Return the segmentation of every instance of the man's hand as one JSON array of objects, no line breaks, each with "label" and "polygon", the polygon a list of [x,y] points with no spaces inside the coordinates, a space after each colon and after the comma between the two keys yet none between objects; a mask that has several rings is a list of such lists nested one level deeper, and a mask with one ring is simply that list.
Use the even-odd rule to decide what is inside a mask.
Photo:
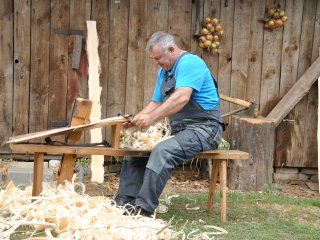
[{"label": "man's hand", "polygon": [[131,123],[142,128],[146,128],[152,125],[154,121],[152,117],[152,114],[148,113],[139,112],[131,121]]},{"label": "man's hand", "polygon": [[122,126],[125,128],[130,128],[135,126],[135,124],[130,120],[128,121],[123,123]]}]

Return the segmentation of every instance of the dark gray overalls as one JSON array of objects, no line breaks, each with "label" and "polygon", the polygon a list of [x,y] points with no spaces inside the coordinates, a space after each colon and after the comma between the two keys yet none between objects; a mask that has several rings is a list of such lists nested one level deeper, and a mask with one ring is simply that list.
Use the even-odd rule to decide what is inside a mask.
[{"label": "dark gray overalls", "polygon": [[[172,170],[177,167],[179,163],[190,160],[200,152],[205,150],[216,149],[220,140],[223,131],[221,123],[220,107],[219,104],[212,110],[208,111],[203,109],[195,100],[190,99],[188,103],[178,112],[169,118],[172,130],[173,137],[161,142],[155,146],[149,158],[125,158],[123,162],[120,177],[120,181],[118,194],[136,198],[135,204],[150,212],[154,211],[158,205],[160,196],[167,182],[171,175]],[[175,82],[174,73],[179,61],[188,52],[185,52],[177,59],[171,74],[166,73],[160,89],[163,97],[164,101],[175,91]]]}]

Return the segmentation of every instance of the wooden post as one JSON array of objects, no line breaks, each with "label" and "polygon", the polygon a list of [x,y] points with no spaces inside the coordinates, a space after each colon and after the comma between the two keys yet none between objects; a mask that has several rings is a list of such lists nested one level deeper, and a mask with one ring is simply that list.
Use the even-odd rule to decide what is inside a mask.
[{"label": "wooden post", "polygon": [[220,218],[222,222],[226,222],[226,218],[227,214],[226,215],[227,209],[227,198],[226,194],[227,188],[227,160],[223,159],[225,160],[220,160],[219,174],[220,182],[220,198],[221,196],[220,203],[220,210],[221,208]]},{"label": "wooden post", "polygon": [[35,153],[34,158],[34,166],[33,179],[33,183],[32,196],[37,196],[42,192],[43,176],[43,171],[44,157],[44,153]]},{"label": "wooden post", "polygon": [[121,124],[116,124],[111,126],[111,145],[112,147],[117,149],[119,148],[120,140],[120,134]]},{"label": "wooden post", "polygon": [[213,161],[211,172],[210,184],[209,187],[208,204],[208,211],[211,212],[213,211],[213,207],[214,197],[216,186],[218,173],[220,164],[220,160],[212,160],[211,158],[211,161]]},{"label": "wooden post", "polygon": [[236,116],[232,116],[230,129],[231,133],[230,139],[231,145],[231,149],[235,149],[245,151],[249,153],[250,157],[249,161],[237,161],[237,160],[230,162],[230,173],[228,177],[228,184],[231,189],[237,189],[247,191],[259,191],[263,190],[266,184],[272,184],[273,165],[275,142],[275,127],[273,122],[262,118],[243,118]]}]

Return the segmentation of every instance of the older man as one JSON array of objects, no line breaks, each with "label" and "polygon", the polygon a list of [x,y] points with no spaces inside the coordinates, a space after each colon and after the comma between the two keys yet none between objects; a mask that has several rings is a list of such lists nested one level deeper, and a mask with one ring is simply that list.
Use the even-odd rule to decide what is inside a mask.
[{"label": "older man", "polygon": [[173,36],[165,32],[155,32],[147,42],[146,50],[152,60],[159,68],[156,84],[152,98],[148,105],[129,122],[123,125],[127,128],[137,126],[145,128],[168,116],[174,137],[161,142],[154,147],[149,158],[125,158],[121,170],[118,194],[115,199],[117,205],[123,206],[128,203],[134,206],[131,210],[134,214],[138,212],[146,216],[151,216],[154,212],[158,205],[160,196],[170,176],[173,169],[177,167],[179,163],[190,160],[200,152],[216,148],[220,140],[222,132],[222,127],[218,91],[214,80],[205,62],[200,58],[183,50],[178,47]]}]

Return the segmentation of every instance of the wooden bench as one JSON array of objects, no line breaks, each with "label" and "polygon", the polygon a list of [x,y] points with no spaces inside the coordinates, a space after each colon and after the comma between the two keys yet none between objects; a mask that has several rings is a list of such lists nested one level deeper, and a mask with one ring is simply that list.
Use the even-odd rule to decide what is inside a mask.
[{"label": "wooden bench", "polygon": [[[45,154],[65,154],[69,156],[73,156],[73,158],[66,158],[64,164],[64,179],[62,178],[59,182],[66,180],[70,181],[73,174],[73,168],[76,155],[93,155],[116,156],[146,157],[150,155],[150,151],[127,150],[116,148],[109,148],[102,146],[91,147],[67,146],[60,146],[35,143],[10,143],[10,146],[13,151],[34,153],[33,195],[37,195],[41,193],[42,189],[43,175],[43,163]],[[219,171],[220,193],[221,198],[220,201],[220,218],[222,222],[226,222],[227,201],[226,197],[227,183],[227,160],[246,160],[249,158],[249,154],[245,152],[236,150],[213,150],[200,153],[196,157],[200,159],[212,159],[212,164],[211,177],[209,186],[208,203],[207,208],[210,213],[213,209],[213,202],[216,186]],[[112,125],[115,133],[119,132],[119,127]],[[115,138],[114,142],[119,139],[116,133]]]}]

